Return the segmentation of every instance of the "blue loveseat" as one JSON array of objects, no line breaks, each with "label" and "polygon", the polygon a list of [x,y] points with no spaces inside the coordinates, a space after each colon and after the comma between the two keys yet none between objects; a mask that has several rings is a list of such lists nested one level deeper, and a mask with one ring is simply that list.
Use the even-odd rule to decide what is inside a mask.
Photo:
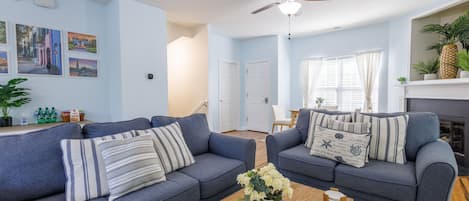
[{"label": "blue loveseat", "polygon": [[[268,161],[274,164],[282,174],[294,181],[325,190],[331,187],[337,187],[342,191],[356,200],[381,201],[395,200],[400,201],[444,201],[449,200],[452,187],[457,175],[457,164],[453,152],[447,143],[438,140],[440,134],[438,117],[434,114],[428,113],[408,113],[409,119],[405,149],[408,162],[404,165],[400,165],[372,160],[363,168],[356,168],[325,159],[309,155],[309,150],[303,145],[307,137],[311,110],[303,109],[299,115],[297,124],[295,128],[274,135],[268,136],[266,141],[267,145]],[[381,117],[395,116],[403,113],[369,115]],[[336,112],[325,112],[332,114],[339,114]]]},{"label": "blue loveseat", "polygon": [[[65,184],[66,180],[62,160],[62,153],[59,142],[63,139],[75,139],[90,138],[108,135],[134,130],[146,129],[170,124],[176,121],[181,125],[184,137],[196,161],[195,164],[167,175],[167,181],[147,187],[117,199],[117,201],[196,201],[200,200],[217,201],[240,189],[236,182],[236,176],[254,167],[256,141],[227,136],[210,132],[208,126],[205,115],[198,114],[183,118],[174,118],[161,116],[153,117],[150,123],[149,119],[141,118],[122,122],[87,124],[82,129],[76,124],[67,124],[49,129],[23,135],[0,137],[0,201],[36,200],[43,201],[65,201]],[[92,201],[107,201],[106,196]]]}]

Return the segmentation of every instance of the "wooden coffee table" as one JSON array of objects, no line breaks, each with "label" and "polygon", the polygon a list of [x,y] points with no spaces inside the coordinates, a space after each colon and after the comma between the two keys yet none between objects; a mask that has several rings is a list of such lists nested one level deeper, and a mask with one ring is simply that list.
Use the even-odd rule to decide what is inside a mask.
[{"label": "wooden coffee table", "polygon": [[[294,191],[292,199],[286,198],[285,201],[323,201],[323,191],[319,189],[313,188],[308,186],[293,182],[291,182],[292,187]],[[245,191],[241,190],[237,192],[222,200],[223,201],[238,201],[243,198],[244,198],[244,192]],[[347,201],[352,201],[354,200],[349,198]]]}]

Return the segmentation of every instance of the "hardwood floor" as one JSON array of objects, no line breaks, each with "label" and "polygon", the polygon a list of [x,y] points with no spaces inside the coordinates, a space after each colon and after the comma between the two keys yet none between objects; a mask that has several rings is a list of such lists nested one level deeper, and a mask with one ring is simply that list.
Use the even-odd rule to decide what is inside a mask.
[{"label": "hardwood floor", "polygon": [[[234,132],[225,133],[225,134],[243,138],[254,139],[256,142],[256,158],[255,165],[257,168],[267,164],[267,153],[266,149],[265,140],[268,134],[264,133],[255,132],[247,131],[236,131]],[[458,177],[453,189],[452,197],[451,201],[469,201],[469,176],[465,176],[463,177]]]}]

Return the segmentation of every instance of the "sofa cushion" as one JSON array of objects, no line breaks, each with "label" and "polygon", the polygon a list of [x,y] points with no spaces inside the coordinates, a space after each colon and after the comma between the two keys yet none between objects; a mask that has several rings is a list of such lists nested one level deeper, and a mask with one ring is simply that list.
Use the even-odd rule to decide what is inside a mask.
[{"label": "sofa cushion", "polygon": [[149,120],[145,118],[137,118],[137,119],[126,121],[116,122],[100,123],[96,123],[88,124],[83,127],[83,134],[85,138],[90,138],[101,137],[109,135],[121,133],[126,132],[133,130],[143,130],[151,128],[151,126]]},{"label": "sofa cushion", "polygon": [[[66,200],[66,196],[65,193],[60,193],[62,194],[59,194],[51,196],[50,196],[40,199],[34,201],[64,201]],[[87,200],[90,201],[108,201],[107,197],[100,197],[102,198],[98,198]]]},{"label": "sofa cushion", "polygon": [[354,190],[387,198],[393,200],[400,200],[404,201],[411,200],[415,200],[416,196],[417,185],[416,180],[415,165],[413,162],[409,162],[404,165],[389,163],[381,161],[372,160],[363,168],[356,168],[344,165],[338,165],[335,170],[335,181],[336,185],[345,187]]},{"label": "sofa cushion", "polygon": [[67,124],[23,135],[0,137],[0,146],[2,150],[0,157],[0,200],[4,201],[17,200],[31,200],[64,192],[66,180],[62,160],[62,153],[60,143],[61,139],[78,139],[82,138],[80,126],[77,124]]},{"label": "sofa cushion", "polygon": [[211,134],[205,114],[196,114],[186,117],[180,118],[161,116],[156,116],[152,118],[151,123],[153,127],[159,127],[166,126],[175,122],[178,122],[180,125],[186,142],[193,155],[197,155],[202,154],[208,152],[210,134]]},{"label": "sofa cushion", "polygon": [[286,150],[279,153],[279,168],[281,169],[308,176],[321,180],[326,181],[334,181],[334,168],[338,164],[334,161],[310,155],[310,151],[302,144],[295,147]]},{"label": "sofa cushion", "polygon": [[229,188],[237,184],[236,177],[240,174],[247,171],[243,162],[241,161],[226,158],[209,153],[207,153],[195,157],[196,163],[188,167],[181,169],[180,172],[197,179],[200,184],[201,198],[204,199],[209,198],[224,190]]},{"label": "sofa cushion", "polygon": [[299,131],[302,137],[302,142],[305,142],[308,136],[308,131],[310,126],[311,112],[311,111],[315,111],[331,115],[337,115],[352,114],[351,112],[347,112],[329,111],[324,110],[306,109],[301,109],[298,117],[296,127]]}]

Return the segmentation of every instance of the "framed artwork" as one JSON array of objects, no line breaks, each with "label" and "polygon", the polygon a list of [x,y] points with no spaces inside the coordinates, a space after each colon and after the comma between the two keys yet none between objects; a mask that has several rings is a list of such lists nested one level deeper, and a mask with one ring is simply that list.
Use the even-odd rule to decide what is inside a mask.
[{"label": "framed artwork", "polygon": [[7,44],[7,23],[4,21],[0,21],[0,44],[3,45]]},{"label": "framed artwork", "polygon": [[92,53],[96,54],[97,52],[97,40],[95,35],[84,34],[71,32],[68,32],[68,50],[72,51],[83,52]]},{"label": "framed artwork", "polygon": [[8,58],[8,53],[5,51],[0,51],[0,74],[8,74],[9,67]]},{"label": "framed artwork", "polygon": [[26,25],[16,24],[16,44],[17,52],[18,74],[41,75],[62,75],[62,65],[61,32],[57,30]]},{"label": "framed artwork", "polygon": [[97,77],[98,73],[98,69],[97,60],[82,59],[78,58],[74,58],[70,57],[69,60],[69,70],[70,76],[75,77]]}]

